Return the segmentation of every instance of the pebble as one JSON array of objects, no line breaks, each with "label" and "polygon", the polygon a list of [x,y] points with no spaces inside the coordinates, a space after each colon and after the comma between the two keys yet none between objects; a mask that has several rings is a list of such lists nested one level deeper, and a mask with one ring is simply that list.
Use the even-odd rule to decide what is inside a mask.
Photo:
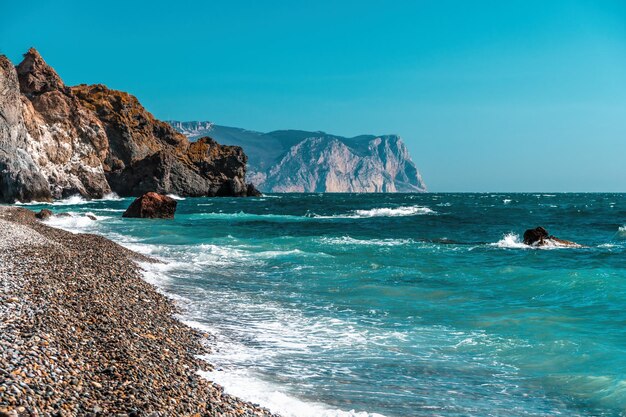
[{"label": "pebble", "polygon": [[33,211],[15,207],[0,207],[0,364],[0,417],[109,415],[122,417],[203,416],[273,416],[269,411],[225,394],[220,387],[201,378],[196,372],[208,366],[197,357],[208,352],[202,341],[205,336],[174,319],[175,305],[144,280],[135,261],[156,262],[99,236],[84,234],[74,234],[47,226],[36,220]]}]

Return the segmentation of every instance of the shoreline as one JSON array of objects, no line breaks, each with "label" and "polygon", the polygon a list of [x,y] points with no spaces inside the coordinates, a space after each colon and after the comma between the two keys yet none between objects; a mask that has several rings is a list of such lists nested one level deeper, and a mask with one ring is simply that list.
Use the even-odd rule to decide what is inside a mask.
[{"label": "shoreline", "polygon": [[212,370],[212,366],[197,356],[209,353],[203,340],[209,336],[191,328],[174,317],[178,310],[172,301],[143,279],[140,266],[136,262],[158,262],[97,235],[72,233],[45,225],[36,219],[32,211],[19,207],[0,207],[0,376],[0,416],[69,415],[165,416],[170,415],[209,416],[274,416],[268,410],[225,394],[223,388],[203,378],[199,373]]}]

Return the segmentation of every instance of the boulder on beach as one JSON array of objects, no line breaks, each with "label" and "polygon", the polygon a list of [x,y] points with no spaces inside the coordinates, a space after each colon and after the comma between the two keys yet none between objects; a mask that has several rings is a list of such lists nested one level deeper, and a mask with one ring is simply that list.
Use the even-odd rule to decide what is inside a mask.
[{"label": "boulder on beach", "polygon": [[174,218],[177,202],[175,199],[155,192],[148,192],[134,200],[133,202],[124,213],[122,217],[135,218],[164,218],[169,219]]},{"label": "boulder on beach", "polygon": [[53,212],[51,210],[47,209],[41,209],[37,214],[36,212],[35,217],[41,220],[45,220],[49,218],[53,215]]},{"label": "boulder on beach", "polygon": [[550,235],[546,229],[540,226],[533,229],[528,229],[524,232],[523,239],[524,244],[532,246],[574,246],[579,247],[580,245],[574,242],[558,238],[552,235]]}]

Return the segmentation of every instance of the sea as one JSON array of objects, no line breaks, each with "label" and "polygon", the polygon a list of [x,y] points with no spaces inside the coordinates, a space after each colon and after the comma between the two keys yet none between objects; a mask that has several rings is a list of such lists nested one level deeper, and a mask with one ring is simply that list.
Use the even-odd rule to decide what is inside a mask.
[{"label": "sea", "polygon": [[[71,217],[51,218],[48,224],[78,233],[97,233],[129,248],[165,261],[160,264],[142,264],[146,279],[179,304],[181,320],[214,336],[205,359],[216,367],[202,376],[223,386],[227,392],[266,407],[286,417],[525,416],[626,416],[626,194],[484,193],[427,193],[423,194],[271,194],[256,198],[179,198],[175,220],[122,219],[122,214],[133,199],[114,197],[90,201],[75,197],[49,204],[31,204],[24,207],[72,213]],[[520,240],[525,229],[542,226],[555,236],[580,243],[580,247],[528,247]]]}]

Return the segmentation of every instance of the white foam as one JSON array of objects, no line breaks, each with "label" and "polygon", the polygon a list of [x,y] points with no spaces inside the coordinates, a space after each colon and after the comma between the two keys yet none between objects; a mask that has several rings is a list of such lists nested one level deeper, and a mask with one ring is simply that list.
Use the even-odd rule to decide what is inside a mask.
[{"label": "white foam", "polygon": [[73,195],[64,199],[56,200],[49,202],[34,201],[23,203],[18,201],[14,204],[19,205],[50,205],[55,206],[78,205],[87,204],[96,202],[101,201],[119,201],[123,199],[114,193],[110,193],[99,199],[87,199],[79,195]]},{"label": "white foam", "polygon": [[279,391],[273,385],[254,377],[247,370],[229,370],[227,371],[198,372],[201,376],[220,385],[225,388],[224,392],[254,403],[258,403],[274,412],[286,417],[385,417],[381,414],[362,411],[360,412],[354,410],[346,411],[338,409],[333,409],[323,404],[304,401]]},{"label": "white foam", "polygon": [[503,202],[503,204],[507,204],[511,203],[512,200],[510,199],[504,199]]},{"label": "white foam", "polygon": [[[108,217],[95,215],[94,213],[88,212],[82,213],[68,212],[69,216],[64,216],[54,215],[43,222],[50,226],[55,227],[74,233],[81,233],[95,229],[97,226],[97,221],[105,219]],[[93,220],[92,216],[97,220]]]},{"label": "white foam", "polygon": [[495,243],[490,244],[490,245],[502,248],[530,249],[530,246],[524,244],[519,235],[511,232],[504,235],[502,239]]},{"label": "white foam", "polygon": [[100,212],[124,212],[127,210],[123,209],[122,209],[104,208],[93,208],[93,210]]},{"label": "white foam", "polygon": [[431,214],[435,214],[436,212],[427,207],[415,205],[413,206],[406,206],[390,208],[376,208],[365,210],[356,210],[349,214],[329,215],[328,216],[313,214],[309,217],[318,218],[346,218],[353,219],[379,217],[400,217],[420,215]]},{"label": "white foam", "polygon": [[117,193],[112,192],[103,197],[102,199],[96,200],[90,200],[93,201],[119,201],[124,199],[120,197],[116,194]]},{"label": "white foam", "polygon": [[298,221],[302,221],[307,219],[301,216],[289,215],[267,214],[256,214],[248,213],[241,211],[234,213],[217,212],[201,213],[197,214],[203,217],[203,218],[228,219],[255,220],[275,220]]},{"label": "white foam", "polygon": [[626,225],[618,227],[617,236],[621,238],[626,238]]},{"label": "white foam", "polygon": [[504,235],[502,239],[495,243],[489,245],[501,248],[522,249],[545,249],[572,248],[579,248],[583,246],[576,244],[566,244],[550,239],[544,239],[544,244],[540,246],[538,245],[528,245],[524,243],[520,236],[516,234],[511,232]]},{"label": "white foam", "polygon": [[185,200],[185,198],[174,194],[167,194],[167,196],[173,199],[178,200]]},{"label": "white foam", "polygon": [[325,237],[320,239],[320,242],[324,244],[337,245],[353,245],[376,246],[381,246],[385,247],[406,245],[409,244],[414,243],[414,241],[410,239],[368,239],[366,240],[356,239],[349,236],[342,236],[344,237],[329,238]]}]

